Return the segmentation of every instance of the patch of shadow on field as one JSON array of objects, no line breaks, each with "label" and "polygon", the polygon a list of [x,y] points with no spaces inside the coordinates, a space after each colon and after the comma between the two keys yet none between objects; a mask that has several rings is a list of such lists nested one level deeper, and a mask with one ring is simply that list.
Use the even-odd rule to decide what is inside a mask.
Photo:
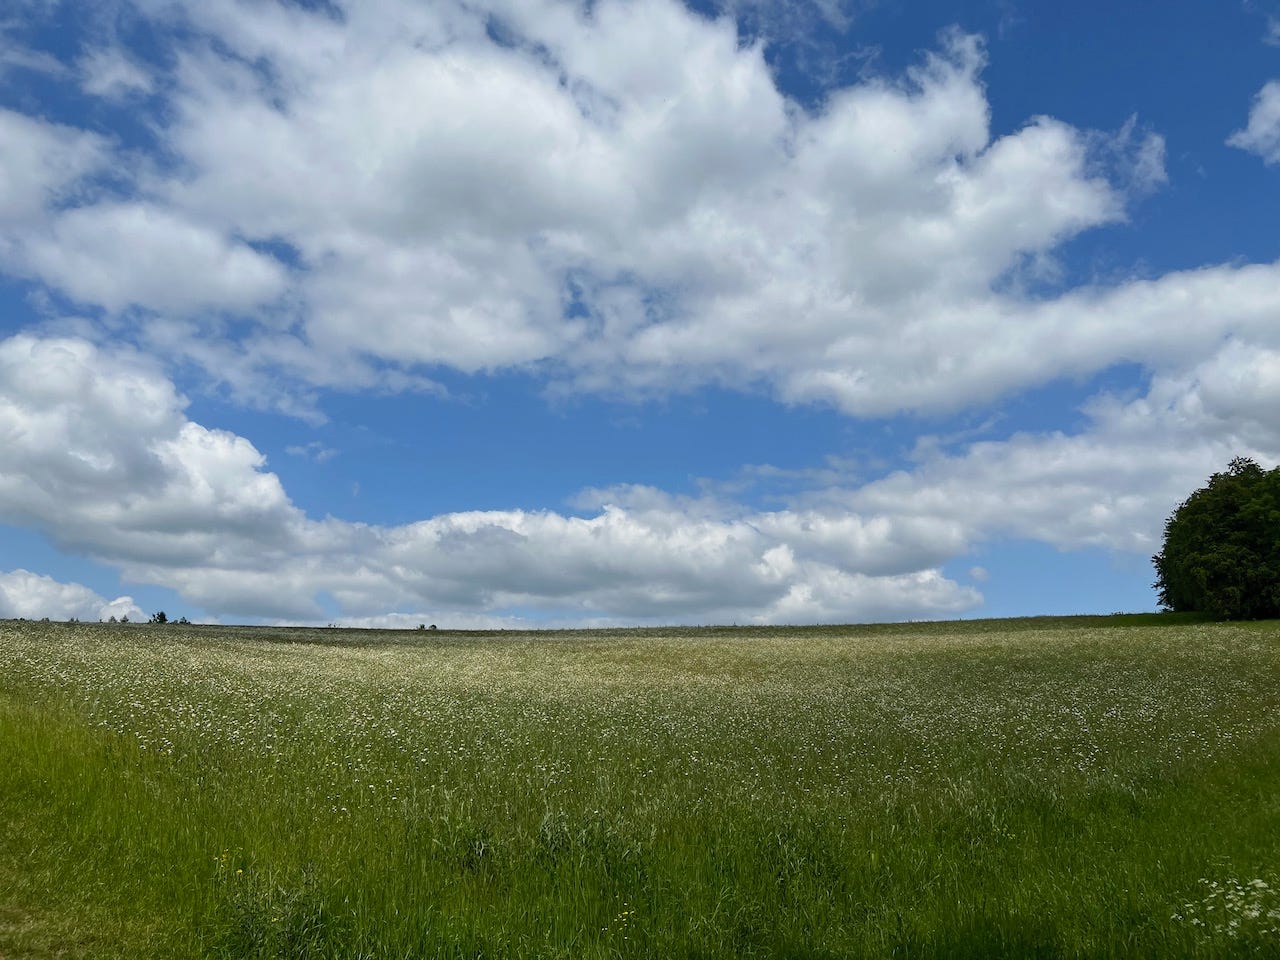
[{"label": "patch of shadow on field", "polygon": [[534,858],[550,873],[579,872],[587,873],[604,882],[626,889],[644,887],[648,873],[645,862],[643,844],[629,836],[616,825],[595,817],[574,821],[564,814],[552,812],[545,816],[532,840]]},{"label": "patch of shadow on field", "polygon": [[572,818],[565,813],[548,812],[534,832],[503,835],[484,822],[464,819],[415,821],[406,826],[403,841],[403,869],[428,875],[437,873],[436,867],[444,867],[441,878],[464,878],[498,886],[517,879],[528,864],[534,863],[549,876],[565,879],[589,879],[597,889],[615,888],[631,890],[644,885],[647,877],[643,843],[601,817]]},{"label": "patch of shadow on field", "polygon": [[752,859],[763,879],[771,880],[780,890],[789,891],[811,885],[820,888],[830,895],[842,895],[849,877],[848,866],[837,851],[826,825],[810,821],[781,821],[770,829],[763,826],[756,835]]},{"label": "patch of shadow on field", "polygon": [[215,887],[218,897],[211,924],[204,933],[204,955],[221,960],[266,960],[271,957],[307,960],[350,955],[355,936],[349,918],[336,910],[310,870],[286,878],[248,865],[236,866],[225,860],[219,866]]},{"label": "patch of shadow on field", "polygon": [[938,931],[930,931],[931,935],[922,935],[904,923],[902,915],[898,913],[898,929],[886,952],[886,956],[956,960],[989,960],[1000,957],[1015,957],[1021,960],[1054,960],[1072,955],[1061,946],[1059,934],[1051,918],[1041,916],[1007,915],[1000,916],[980,915],[946,929],[941,940],[937,935]]}]

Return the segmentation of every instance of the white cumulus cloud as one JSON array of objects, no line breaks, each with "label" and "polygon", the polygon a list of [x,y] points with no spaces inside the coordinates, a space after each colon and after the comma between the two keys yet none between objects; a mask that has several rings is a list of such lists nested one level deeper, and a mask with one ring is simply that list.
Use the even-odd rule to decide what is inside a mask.
[{"label": "white cumulus cloud", "polygon": [[105,620],[113,616],[117,618],[126,616],[133,620],[141,619],[144,615],[131,597],[124,596],[108,601],[89,588],[80,584],[59,582],[47,576],[39,575],[23,569],[0,573],[0,618]]},{"label": "white cumulus cloud", "polygon": [[1269,465],[1280,461],[1280,428],[1272,414],[1280,394],[1280,347],[1260,347],[1232,339],[1201,361],[1189,363],[1180,371],[1155,378],[1146,394],[1136,398],[1096,397],[1086,409],[1091,422],[1080,433],[1022,433],[1003,440],[971,443],[961,454],[934,453],[910,471],[901,471],[857,489],[828,491],[824,497],[851,510],[881,513],[929,524],[954,523],[963,541],[1003,536],[1038,540],[1066,549],[1095,546],[1147,556],[1158,550],[1164,521],[1182,499],[1237,455],[1250,456]]},{"label": "white cumulus cloud", "polygon": [[406,610],[507,617],[519,609],[568,620],[684,621],[877,619],[954,614],[980,603],[979,594],[940,575],[935,566],[960,545],[953,524],[853,517],[816,510],[749,512],[717,502],[689,503],[653,490],[630,488],[604,492],[586,516],[514,510],[450,513],[394,528],[309,518],[294,505],[249,440],[189,421],[173,384],[134,355],[101,351],[83,340],[19,336],[0,342],[0,432],[7,454],[0,466],[0,519],[41,530],[63,548],[115,564],[132,580],[167,585],[201,608],[239,616],[323,620],[323,597],[336,601],[346,617],[365,618]]},{"label": "white cumulus cloud", "polygon": [[[1125,220],[1128,201],[1164,183],[1163,141],[1134,118],[1112,134],[1080,130],[1052,117],[1029,116],[1021,128],[995,138],[981,75],[987,58],[982,39],[951,30],[905,74],[870,76],[804,106],[782,93],[766,61],[764,39],[743,43],[734,19],[701,16],[673,0],[459,4],[349,4],[334,10],[204,0],[186,4],[141,2],[137,12],[153,19],[172,64],[145,108],[167,162],[128,164],[128,194],[44,207],[43,223],[9,237],[19,269],[87,304],[115,311],[141,306],[143,339],[155,350],[201,364],[244,399],[256,391],[287,407],[281,384],[364,387],[384,380],[390,389],[420,389],[436,364],[471,372],[517,367],[540,371],[560,389],[663,393],[704,384],[769,385],[784,402],[823,402],[862,417],[975,403],[1074,371],[1080,357],[1057,358],[1060,338],[1092,336],[1091,370],[1182,336],[1171,322],[1137,331],[1120,315],[1059,311],[1052,326],[1036,322],[1046,301],[1018,293],[1080,232]],[[989,355],[1012,328],[1024,354],[1007,360]],[[235,344],[214,312],[249,321]]]},{"label": "white cumulus cloud", "polygon": [[116,310],[135,304],[163,311],[184,311],[203,307],[246,308],[274,299],[285,290],[285,271],[276,260],[170,211],[143,203],[101,203],[60,212],[52,218],[47,234],[30,234],[25,238],[23,260],[29,270],[77,300]]},{"label": "white cumulus cloud", "polygon": [[129,579],[172,587],[190,603],[226,615],[313,621],[333,619],[332,603],[346,623],[376,623],[388,615],[423,622],[788,622],[949,616],[980,605],[981,594],[942,575],[940,568],[987,540],[1008,535],[1069,547],[1098,546],[1144,555],[1156,549],[1162,521],[1181,498],[1238,453],[1270,463],[1280,460],[1280,432],[1271,413],[1280,394],[1280,349],[1231,338],[1210,355],[1154,380],[1143,396],[1094,398],[1079,433],[1028,433],[969,443],[956,453],[924,444],[918,465],[866,483],[840,482],[838,470],[816,472],[831,484],[794,494],[783,508],[761,511],[715,497],[688,499],[643,486],[590,491],[579,497],[580,514],[515,510],[447,513],[396,527],[306,517],[247,439],[192,422],[171,383],[137,356],[104,352],[81,340],[19,336],[0,342],[0,429],[7,455],[0,467],[0,520],[40,529],[62,547],[117,565]]}]

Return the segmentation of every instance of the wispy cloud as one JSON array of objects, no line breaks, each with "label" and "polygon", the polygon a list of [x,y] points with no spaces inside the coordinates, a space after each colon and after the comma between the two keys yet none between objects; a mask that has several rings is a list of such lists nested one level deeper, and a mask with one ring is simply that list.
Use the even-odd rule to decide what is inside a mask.
[{"label": "wispy cloud", "polygon": [[134,95],[143,95],[153,92],[156,83],[150,73],[118,48],[100,48],[85,55],[79,62],[78,67],[83,87],[88,94],[110,100],[123,101]]},{"label": "wispy cloud", "polygon": [[338,455],[339,451],[325,445],[319,441],[311,441],[304,445],[294,445],[286,446],[285,451],[289,455],[310,460],[317,463],[324,463]]},{"label": "wispy cloud", "polygon": [[1227,140],[1227,144],[1257,154],[1267,164],[1280,164],[1280,81],[1271,81],[1262,87],[1255,97],[1250,109],[1247,126],[1231,135]]},{"label": "wispy cloud", "polygon": [[8,25],[0,21],[0,77],[11,71],[29,71],[55,77],[63,77],[70,73],[69,68],[58,59],[50,54],[25,47],[6,34]]}]

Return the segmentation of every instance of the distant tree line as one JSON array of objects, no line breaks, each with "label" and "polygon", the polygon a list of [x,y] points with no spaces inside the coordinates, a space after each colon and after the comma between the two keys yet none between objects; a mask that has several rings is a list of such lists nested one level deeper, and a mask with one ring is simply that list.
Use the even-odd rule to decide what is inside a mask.
[{"label": "distant tree line", "polygon": [[[165,612],[162,610],[152,614],[148,621],[149,624],[162,625],[172,623],[179,625],[189,625],[190,621],[185,615],[175,621],[170,621]],[[107,619],[106,623],[117,623],[126,624],[130,622],[129,616],[125,615],[118,618],[113,615]]]}]

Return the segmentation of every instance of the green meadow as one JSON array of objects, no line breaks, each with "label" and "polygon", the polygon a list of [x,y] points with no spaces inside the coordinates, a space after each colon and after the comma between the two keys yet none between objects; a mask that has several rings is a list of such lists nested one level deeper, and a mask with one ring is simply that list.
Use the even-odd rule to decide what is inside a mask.
[{"label": "green meadow", "polygon": [[1220,624],[1157,615],[849,627],[461,633],[0,622],[0,958],[482,958],[1207,957],[1280,956],[1280,623]]}]

